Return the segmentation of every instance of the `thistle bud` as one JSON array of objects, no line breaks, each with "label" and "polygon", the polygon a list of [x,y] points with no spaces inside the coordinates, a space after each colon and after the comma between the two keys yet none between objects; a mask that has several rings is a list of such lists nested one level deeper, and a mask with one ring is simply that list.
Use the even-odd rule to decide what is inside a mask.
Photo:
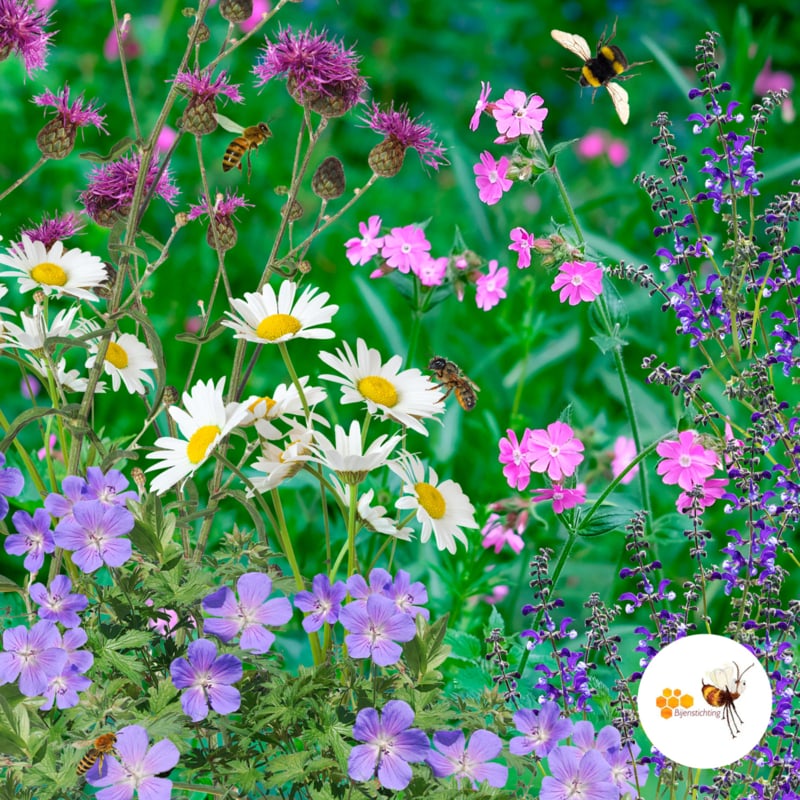
[{"label": "thistle bud", "polygon": [[197,34],[195,40],[195,44],[201,44],[207,42],[210,37],[210,31],[208,27],[204,22],[191,24],[187,34],[189,39],[191,39],[197,28]]},{"label": "thistle bud", "polygon": [[389,136],[371,150],[368,157],[368,164],[375,174],[381,177],[394,177],[402,167],[405,155],[405,148],[395,136]]},{"label": "thistle bud", "polygon": [[331,200],[339,197],[344,193],[346,181],[342,162],[337,158],[332,156],[327,158],[319,165],[312,178],[312,189],[317,196],[325,200]]},{"label": "thistle bud", "polygon": [[250,18],[253,13],[253,0],[220,0],[219,8],[221,16],[228,21],[234,23],[240,23]]},{"label": "thistle bud", "polygon": [[169,407],[178,403],[179,396],[177,388],[171,385],[167,385],[164,389],[163,396],[163,402],[165,407]]},{"label": "thistle bud", "polygon": [[304,214],[304,210],[301,204],[297,200],[293,200],[290,206],[288,203],[283,206],[282,210],[282,214],[287,217],[290,222],[298,221]]}]

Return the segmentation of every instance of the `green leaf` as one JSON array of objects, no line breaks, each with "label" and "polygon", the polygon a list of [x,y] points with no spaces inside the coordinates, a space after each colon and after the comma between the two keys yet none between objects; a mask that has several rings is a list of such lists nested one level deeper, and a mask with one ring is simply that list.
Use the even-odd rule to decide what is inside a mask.
[{"label": "green leaf", "polygon": [[13,581],[3,575],[0,575],[0,593],[7,592],[15,592],[21,595],[26,595],[25,591]]},{"label": "green leaf", "polygon": [[137,649],[143,647],[150,647],[152,640],[152,634],[147,631],[128,630],[118,637],[106,640],[104,644],[104,650],[121,651],[129,649]]},{"label": "green leaf", "polygon": [[102,670],[109,670],[117,672],[126,678],[131,682],[138,685],[142,679],[145,669],[143,664],[139,656],[125,655],[110,649],[104,649],[96,659],[96,663]]},{"label": "green leaf", "polygon": [[103,155],[89,151],[82,152],[79,156],[82,159],[97,163],[105,163],[119,159],[135,142],[135,139],[126,136],[121,139],[112,146],[107,155]]},{"label": "green leaf", "polygon": [[587,525],[579,524],[578,531],[579,536],[588,537],[601,536],[611,532],[618,532],[623,536],[625,527],[630,521],[636,509],[631,506],[618,508],[605,506],[592,516]]},{"label": "green leaf", "polygon": [[550,151],[551,160],[555,163],[555,157],[562,151],[566,149],[571,147],[575,143],[581,140],[578,139],[570,139],[562,142],[558,142],[551,147],[549,153]]},{"label": "green leaf", "polygon": [[302,750],[301,752],[278,755],[271,758],[269,764],[271,775],[264,777],[264,786],[269,789],[296,782],[302,783],[306,775],[306,766],[311,754]]},{"label": "green leaf", "polygon": [[448,630],[444,641],[450,646],[450,651],[448,656],[449,660],[465,663],[474,663],[479,660],[482,654],[482,642],[475,636],[466,632],[454,630]]}]

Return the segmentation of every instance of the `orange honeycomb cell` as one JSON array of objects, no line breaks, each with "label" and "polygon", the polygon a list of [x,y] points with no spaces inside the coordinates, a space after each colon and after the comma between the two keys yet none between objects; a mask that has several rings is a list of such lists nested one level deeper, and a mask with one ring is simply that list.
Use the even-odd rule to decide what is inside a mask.
[{"label": "orange honeycomb cell", "polygon": [[662,696],[661,696],[656,699],[656,703],[657,707],[662,708],[666,706],[666,698]]},{"label": "orange honeycomb cell", "polygon": [[662,718],[667,719],[671,718],[673,715],[672,709],[667,707],[665,707],[661,709],[661,714]]},{"label": "orange honeycomb cell", "polygon": [[680,696],[681,694],[681,690],[679,689],[676,689],[672,691],[675,696]]},{"label": "orange honeycomb cell", "polygon": [[674,708],[678,707],[679,703],[679,701],[677,697],[670,697],[667,702],[667,704],[670,708]]},{"label": "orange honeycomb cell", "polygon": [[689,708],[693,706],[694,702],[692,695],[683,695],[680,700],[680,703],[683,708]]},{"label": "orange honeycomb cell", "polygon": [[672,690],[667,688],[664,688],[662,692],[663,696],[668,697],[672,696]]}]

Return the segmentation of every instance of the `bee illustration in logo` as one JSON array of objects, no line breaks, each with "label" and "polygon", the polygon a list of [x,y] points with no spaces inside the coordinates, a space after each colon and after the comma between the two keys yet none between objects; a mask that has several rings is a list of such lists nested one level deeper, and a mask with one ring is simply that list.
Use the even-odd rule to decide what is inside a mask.
[{"label": "bee illustration in logo", "polygon": [[252,171],[250,159],[251,151],[255,150],[272,136],[271,130],[266,122],[261,122],[256,125],[245,127],[222,115],[216,114],[217,122],[227,131],[240,134],[229,143],[222,160],[222,167],[224,172],[236,168],[242,171],[242,159],[246,155],[248,170],[248,182]]},{"label": "bee illustration in logo", "polygon": [[428,369],[433,371],[439,382],[438,386],[445,388],[446,392],[442,400],[443,401],[453,392],[462,409],[469,412],[476,406],[478,388],[463,372],[455,363],[439,356],[435,356],[429,362]]},{"label": "bee illustration in logo", "polygon": [[741,673],[737,664],[733,662],[708,672],[704,677],[701,690],[706,703],[713,707],[723,709],[723,717],[727,724],[733,739],[740,731],[739,725],[744,723],[736,709],[735,702],[744,691],[746,684],[744,680],[744,676],[748,670],[752,668],[753,663]]},{"label": "bee illustration in logo", "polygon": [[98,765],[98,775],[102,777],[104,759],[106,755],[113,753],[117,738],[116,733],[107,733],[101,735],[95,739],[91,747],[83,756],[77,766],[76,772],[79,777],[88,772],[96,762]]},{"label": "bee illustration in logo", "polygon": [[618,82],[634,76],[621,76],[630,68],[650,62],[639,62],[629,63],[619,46],[609,44],[616,34],[616,20],[611,33],[607,38],[605,30],[597,46],[597,55],[593,56],[589,45],[582,36],[558,30],[551,30],[551,35],[554,40],[584,61],[583,67],[564,68],[571,71],[581,71],[579,82],[581,86],[592,86],[594,95],[599,87],[605,87],[608,91],[617,114],[623,124],[627,124],[630,116],[628,93]]}]

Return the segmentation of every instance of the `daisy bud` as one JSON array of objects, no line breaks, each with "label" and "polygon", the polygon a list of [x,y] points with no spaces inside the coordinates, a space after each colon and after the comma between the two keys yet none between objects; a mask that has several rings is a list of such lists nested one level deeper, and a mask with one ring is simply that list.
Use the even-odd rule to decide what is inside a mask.
[{"label": "daisy bud", "polygon": [[163,402],[165,407],[176,405],[178,403],[179,397],[177,388],[171,385],[167,385],[164,389],[163,398]]},{"label": "daisy bud", "polygon": [[220,0],[219,8],[221,16],[228,21],[234,23],[239,23],[248,19],[253,13],[253,0]]},{"label": "daisy bud", "polygon": [[396,137],[389,136],[371,150],[368,156],[368,163],[375,174],[381,177],[394,177],[400,170],[403,164],[406,149]]},{"label": "daisy bud", "polygon": [[299,220],[303,216],[304,210],[301,204],[297,200],[293,200],[290,207],[288,203],[283,206],[282,213],[283,215],[288,217],[289,221],[292,222]]},{"label": "daisy bud", "polygon": [[146,485],[146,477],[143,470],[139,467],[134,467],[131,471],[131,476],[135,484],[139,489],[140,493],[144,492]]},{"label": "daisy bud", "polygon": [[345,189],[345,176],[342,162],[337,158],[332,156],[325,159],[316,170],[312,179],[312,189],[317,196],[325,200],[330,200],[340,197]]},{"label": "daisy bud", "polygon": [[36,290],[33,295],[34,302],[37,304],[43,304],[46,298],[46,294],[41,290]]},{"label": "daisy bud", "polygon": [[71,153],[74,147],[77,130],[77,126],[64,122],[61,118],[57,117],[47,122],[37,135],[36,142],[43,156],[50,159],[63,159]]}]

